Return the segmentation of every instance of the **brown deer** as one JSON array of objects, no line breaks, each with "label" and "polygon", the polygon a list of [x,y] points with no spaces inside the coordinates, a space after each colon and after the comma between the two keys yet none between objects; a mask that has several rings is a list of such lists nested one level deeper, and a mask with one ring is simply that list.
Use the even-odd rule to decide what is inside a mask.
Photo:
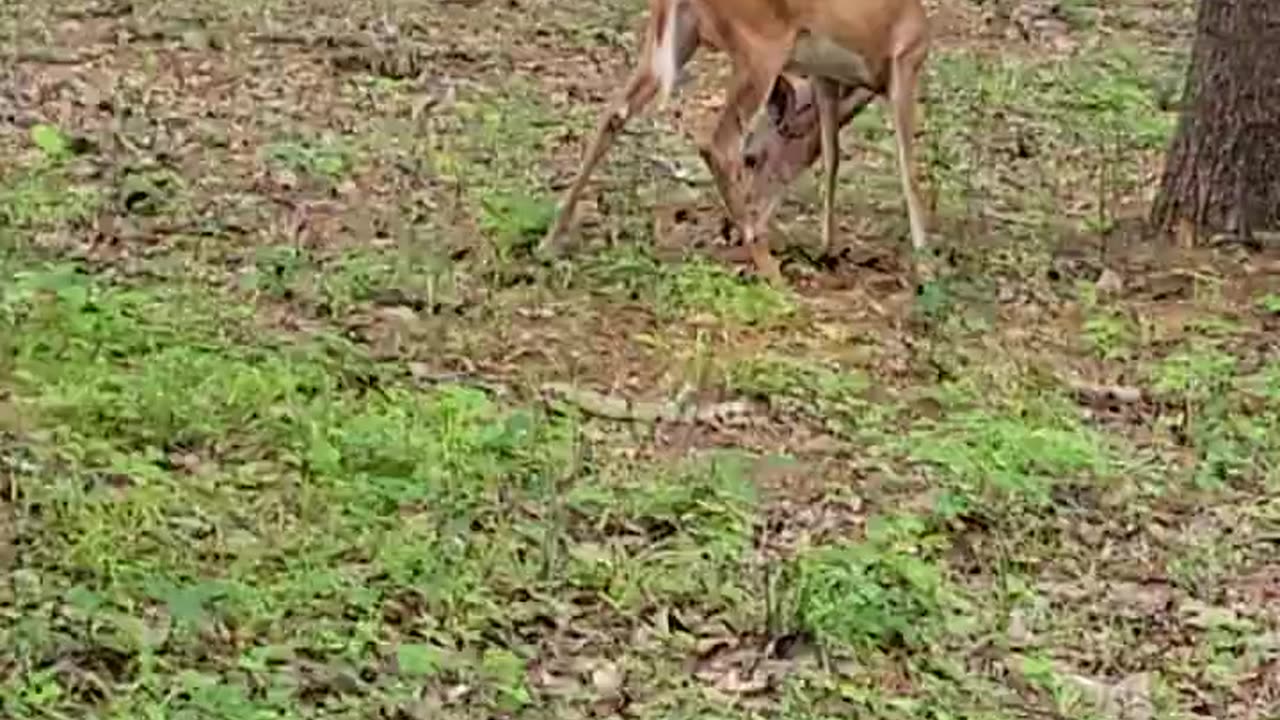
[{"label": "brown deer", "polygon": [[[771,280],[781,280],[780,268],[769,249],[765,227],[776,197],[766,198],[762,208],[755,194],[786,176],[749,176],[743,148],[744,132],[774,94],[795,91],[780,77],[785,73],[805,77],[811,84],[819,121],[824,195],[822,242],[829,249],[834,233],[834,191],[839,159],[837,136],[840,124],[874,97],[883,97],[890,106],[897,143],[900,177],[906,201],[913,245],[918,250],[926,245],[923,209],[912,170],[915,96],[921,67],[929,51],[928,21],[920,0],[651,0],[641,60],[619,97],[603,112],[575,179],[562,197],[558,216],[542,241],[541,251],[554,250],[561,242],[589,176],[627,121],[645,109],[658,96],[664,106],[675,86],[680,71],[702,44],[727,53],[734,69],[723,109],[711,137],[698,150],[709,168],[729,216],[742,234],[758,272]],[[782,170],[797,173],[802,167],[790,165]]]}]

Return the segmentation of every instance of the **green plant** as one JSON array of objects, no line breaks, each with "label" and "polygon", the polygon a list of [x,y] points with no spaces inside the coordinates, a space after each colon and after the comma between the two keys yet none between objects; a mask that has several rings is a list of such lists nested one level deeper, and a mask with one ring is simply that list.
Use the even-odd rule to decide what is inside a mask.
[{"label": "green plant", "polygon": [[784,293],[763,283],[739,278],[717,265],[702,260],[694,260],[672,267],[663,266],[654,291],[661,310],[671,313],[687,314],[705,312],[728,321],[746,324],[762,324],[778,320],[793,313],[796,307]]},{"label": "green plant", "polygon": [[776,325],[798,313],[797,304],[787,291],[778,289],[756,279],[739,277],[726,267],[699,257],[690,258],[678,263],[661,262],[645,249],[636,247],[622,247],[600,254],[582,274],[593,285],[614,295],[648,302],[662,318],[710,318],[727,323],[764,326]]},{"label": "green plant", "polygon": [[878,517],[868,523],[867,536],[861,543],[842,543],[812,551],[797,560],[795,584],[797,622],[822,640],[861,649],[886,650],[899,645],[918,648],[942,641],[953,614],[960,609],[960,600],[931,554],[937,550],[937,537],[931,537],[923,520],[909,516]]},{"label": "green plant", "polygon": [[1013,417],[981,410],[969,410],[949,415],[934,426],[913,431],[910,436],[908,452],[912,458],[936,468],[948,489],[939,510],[946,514],[976,510],[989,511],[993,503],[1002,501],[1041,507],[1050,501],[1050,492],[1054,486],[1074,478],[1087,480],[1105,471],[1109,463],[1109,453],[1105,444],[1095,432],[1062,418],[1029,416]]},{"label": "green plant", "polygon": [[1157,392],[1182,394],[1196,401],[1209,399],[1230,385],[1233,379],[1237,358],[1217,348],[1205,348],[1174,353],[1160,362],[1153,371],[1154,388]]},{"label": "green plant", "polygon": [[[1247,297],[1266,277],[1241,275],[1205,247],[1169,256],[1169,287],[1126,242],[1128,210],[1142,205],[1171,130],[1189,53],[1167,40],[1191,27],[1188,2],[1135,9],[1063,0],[1073,51],[1024,42],[995,55],[972,41],[970,23],[944,23],[923,84],[926,190],[936,190],[937,276],[913,300],[893,132],[875,103],[856,118],[837,200],[850,250],[773,289],[692,248],[683,261],[649,243],[654,211],[687,207],[681,238],[714,247],[722,211],[693,141],[704,107],[638,114],[609,156],[579,234],[586,251],[546,264],[525,261],[594,123],[642,3],[549,3],[533,24],[507,3],[377,3],[377,8],[264,0],[226,0],[68,21],[56,2],[0,1],[0,37],[23,40],[0,97],[19,101],[1,141],[0,281],[0,716],[203,719],[647,715],[666,717],[905,720],[1083,714],[1062,689],[1084,672],[1113,675],[1158,646],[1169,682],[1155,717],[1237,706],[1268,660],[1267,613],[1252,598],[1280,509],[1280,371],[1268,354],[1274,297]],[[696,387],[698,402],[767,396],[768,406],[690,423],[609,420],[544,402],[537,388],[555,380],[648,402]],[[1104,297],[1091,278],[1076,308],[1062,308],[1059,277],[1095,264],[1083,226],[1108,234],[1103,261],[1136,282]],[[778,229],[815,234],[821,172],[804,172],[777,208]],[[105,56],[55,40],[135,30],[140,20],[182,37]],[[1065,392],[1065,377],[1150,389],[1137,402],[1085,403]],[[1112,581],[1165,576],[1176,585],[1178,614],[1155,624],[1131,612],[1169,588]],[[249,43],[233,31],[265,26]]]},{"label": "green plant", "polygon": [[729,365],[726,380],[730,390],[765,397],[778,406],[792,408],[816,417],[830,420],[840,428],[851,429],[856,425],[859,430],[868,430],[873,423],[867,422],[869,414],[874,413],[874,406],[863,397],[870,384],[865,374],[801,358],[770,353],[742,359]]},{"label": "green plant", "polygon": [[330,180],[340,179],[350,171],[352,164],[351,151],[342,144],[331,139],[325,139],[318,141],[296,140],[287,140],[271,143],[264,148],[264,154],[266,159],[296,172],[323,179]]},{"label": "green plant", "polygon": [[1102,359],[1111,360],[1123,359],[1131,355],[1135,339],[1135,334],[1131,324],[1127,318],[1115,312],[1100,312],[1087,318],[1084,324],[1084,335],[1088,344]]},{"label": "green plant", "polygon": [[[613,603],[622,607],[638,606],[655,594],[677,601],[699,599],[704,603],[741,603],[747,596],[741,571],[743,559],[750,547],[752,515],[757,503],[756,491],[746,475],[746,459],[732,453],[718,454],[692,460],[660,473],[627,473],[620,478],[576,486],[563,499],[572,516],[580,519],[569,526],[576,542],[567,549],[569,576],[578,587],[599,587],[611,597]],[[618,545],[602,541],[600,534],[605,528],[627,528],[634,541],[643,542],[643,551],[633,554]]]},{"label": "green plant", "polygon": [[540,240],[555,217],[556,205],[553,199],[511,194],[495,194],[484,194],[480,199],[482,210],[480,225],[483,230],[495,237],[503,257],[507,258],[515,248],[530,248]]},{"label": "green plant", "polygon": [[1104,305],[1098,296],[1098,290],[1094,284],[1085,282],[1077,283],[1077,292],[1086,316],[1083,327],[1083,334],[1087,345],[1103,359],[1110,360],[1124,359],[1132,355],[1139,339],[1133,322],[1126,315]]},{"label": "green plant", "polygon": [[1264,312],[1274,315],[1280,315],[1280,294],[1276,293],[1268,293],[1258,297],[1255,301],[1255,305]]},{"label": "green plant", "polygon": [[72,153],[72,144],[69,138],[59,129],[52,125],[41,123],[31,127],[31,137],[33,142],[44,154],[46,158],[52,161],[60,161],[69,157]]},{"label": "green plant", "polygon": [[101,192],[94,187],[74,185],[69,181],[63,168],[53,165],[44,165],[21,171],[16,176],[0,184],[0,229],[28,230],[83,221],[89,218],[101,202]]}]

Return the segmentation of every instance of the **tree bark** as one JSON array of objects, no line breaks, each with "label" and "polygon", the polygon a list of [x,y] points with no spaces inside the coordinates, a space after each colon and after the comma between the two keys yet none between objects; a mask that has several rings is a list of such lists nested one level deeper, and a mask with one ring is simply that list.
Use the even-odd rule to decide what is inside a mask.
[{"label": "tree bark", "polygon": [[1155,229],[1199,235],[1222,232],[1248,239],[1253,231],[1280,228],[1280,0],[1199,0],[1197,27],[1179,124],[1168,150],[1162,181],[1150,218]]}]

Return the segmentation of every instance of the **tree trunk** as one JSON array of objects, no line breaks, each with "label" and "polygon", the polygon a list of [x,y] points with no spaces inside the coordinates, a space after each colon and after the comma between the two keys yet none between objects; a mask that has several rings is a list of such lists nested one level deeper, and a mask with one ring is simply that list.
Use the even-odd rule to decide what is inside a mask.
[{"label": "tree trunk", "polygon": [[1184,95],[1184,109],[1168,152],[1160,190],[1151,212],[1151,223],[1157,229],[1197,235],[1224,231],[1248,239],[1253,231],[1280,228],[1280,0],[1199,0],[1196,35]]}]

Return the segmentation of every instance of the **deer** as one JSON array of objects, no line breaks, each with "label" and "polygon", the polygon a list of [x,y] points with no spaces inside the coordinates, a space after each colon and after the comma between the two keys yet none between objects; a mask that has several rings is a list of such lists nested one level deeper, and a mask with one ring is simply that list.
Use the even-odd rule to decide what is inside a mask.
[{"label": "deer", "polygon": [[752,176],[743,131],[757,120],[771,99],[784,114],[796,91],[792,83],[780,79],[787,75],[805,79],[811,87],[819,123],[819,147],[823,162],[821,243],[824,254],[831,248],[835,234],[834,199],[839,161],[838,132],[841,124],[874,98],[884,98],[891,112],[896,141],[899,174],[906,201],[912,244],[918,251],[927,245],[923,208],[912,169],[915,102],[921,68],[928,56],[930,41],[927,18],[921,0],[650,0],[640,59],[623,89],[599,115],[596,128],[573,180],[563,194],[556,217],[539,245],[539,252],[558,252],[588,179],[628,121],[644,111],[657,98],[659,110],[667,106],[685,66],[702,46],[725,53],[732,63],[732,76],[713,132],[697,144],[700,157],[707,166],[731,222],[737,227],[757,272],[770,282],[782,282],[780,266],[770,251],[766,225],[775,206],[778,184],[787,182],[814,159],[802,152],[769,171]]}]

